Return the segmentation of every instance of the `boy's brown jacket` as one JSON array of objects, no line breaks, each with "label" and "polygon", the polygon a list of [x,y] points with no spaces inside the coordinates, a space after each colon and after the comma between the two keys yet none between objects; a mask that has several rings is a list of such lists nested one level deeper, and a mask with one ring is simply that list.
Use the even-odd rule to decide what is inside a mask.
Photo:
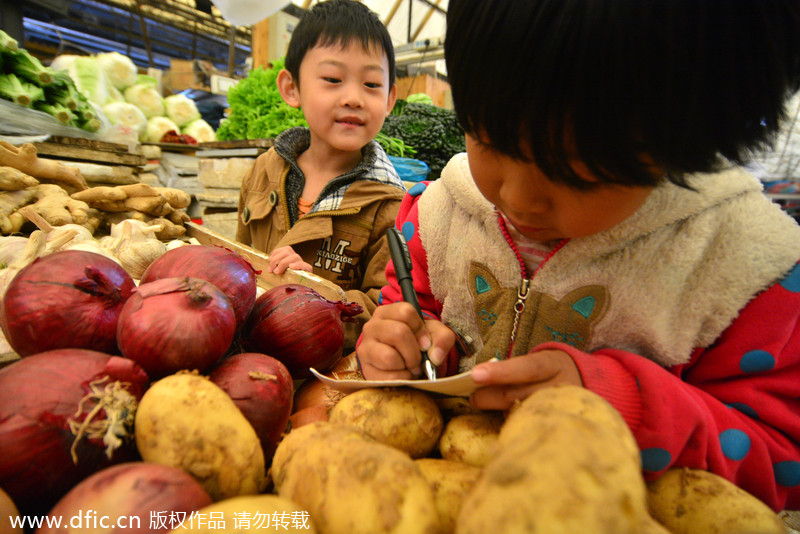
[{"label": "boy's brown jacket", "polygon": [[385,269],[390,257],[385,231],[394,225],[397,212],[405,191],[389,184],[357,179],[347,189],[338,209],[309,213],[290,228],[288,209],[284,193],[286,178],[291,167],[273,148],[258,158],[243,180],[240,194],[236,240],[259,250],[267,252],[282,246],[291,246],[304,260],[312,265],[315,274],[335,283],[344,289],[348,301],[358,302],[365,310],[354,323],[345,323],[345,349],[354,347],[364,322],[368,320],[377,305],[381,287],[386,284]]}]

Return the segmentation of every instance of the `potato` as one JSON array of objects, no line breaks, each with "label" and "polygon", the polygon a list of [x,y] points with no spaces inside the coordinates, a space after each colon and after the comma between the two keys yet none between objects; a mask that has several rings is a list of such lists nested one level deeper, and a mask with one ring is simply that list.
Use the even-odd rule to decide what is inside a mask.
[{"label": "potato", "polygon": [[165,377],[151,385],[140,402],[135,418],[135,437],[138,450],[144,461],[180,467],[197,479],[215,501],[239,495],[260,493],[266,485],[265,462],[260,442],[253,428],[225,391],[203,376],[192,373],[180,373]]},{"label": "potato", "polygon": [[453,532],[455,524],[463,499],[475,484],[481,472],[479,468],[458,462],[435,458],[423,458],[413,461],[433,489],[435,503],[441,523],[443,532]]},{"label": "potato", "polygon": [[368,388],[353,392],[340,400],[330,411],[329,419],[331,423],[351,426],[380,442],[389,445],[407,453],[413,458],[420,458],[428,455],[436,445],[443,427],[443,419],[436,403],[427,393],[410,388]]},{"label": "potato", "polygon": [[432,489],[408,455],[392,447],[374,441],[354,429],[326,422],[315,422],[291,431],[279,444],[272,463],[271,475],[279,495],[293,501],[309,512],[314,523],[322,534],[407,534],[420,533],[433,534],[441,531]]},{"label": "potato", "polygon": [[502,414],[497,412],[482,412],[455,416],[446,424],[438,445],[441,456],[445,459],[460,462],[473,466],[480,467],[486,464],[496,455],[498,436],[501,427],[504,421]]},{"label": "potato", "polygon": [[[629,453],[640,461],[640,454],[638,445],[630,430],[618,411],[600,396],[586,389],[573,386],[563,385],[550,388],[546,395],[535,395],[536,401],[519,403],[512,411],[503,426],[498,439],[501,446],[515,442],[530,434],[529,416],[535,417],[539,414],[571,414],[595,421],[604,426],[608,427],[619,436],[621,443]],[[528,415],[525,417],[514,417],[517,411]]]},{"label": "potato", "polygon": [[248,495],[229,498],[200,509],[186,519],[180,527],[170,531],[170,534],[183,534],[190,532],[197,534],[237,534],[249,532],[300,532],[308,534],[317,534],[316,530],[307,511],[303,510],[294,502],[276,495]]},{"label": "potato", "polygon": [[651,515],[672,532],[684,534],[757,534],[786,533],[785,527],[779,516],[760,500],[722,477],[706,471],[686,468],[671,468],[657,479],[647,484],[648,500]]},{"label": "potato", "polygon": [[[653,521],[648,517],[645,485],[641,472],[638,454],[633,455],[623,443],[632,438],[624,422],[605,422],[621,416],[602,398],[579,387],[566,386],[538,391],[525,400],[520,407],[512,412],[500,433],[500,453],[482,469],[481,477],[463,502],[456,524],[456,531],[460,534],[491,532],[584,532],[618,534],[642,532]],[[603,414],[592,418],[556,410],[542,413],[541,407],[553,404],[554,397],[565,403],[585,406],[585,414]],[[503,434],[509,423],[517,439],[512,441],[503,440]],[[519,428],[527,428],[527,433],[518,433]],[[628,435],[619,436],[621,427]],[[573,394],[580,402],[569,400]]]},{"label": "potato", "polygon": [[23,528],[18,524],[12,527],[11,520],[17,521],[22,519],[17,508],[13,501],[7,493],[0,488],[0,534],[23,534]]}]

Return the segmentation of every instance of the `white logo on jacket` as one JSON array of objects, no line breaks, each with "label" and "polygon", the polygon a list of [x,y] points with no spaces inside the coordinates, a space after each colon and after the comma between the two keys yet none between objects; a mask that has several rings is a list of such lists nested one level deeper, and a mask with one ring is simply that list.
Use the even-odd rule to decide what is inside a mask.
[{"label": "white logo on jacket", "polygon": [[331,248],[331,237],[323,238],[322,245],[317,252],[318,258],[313,267],[322,268],[340,274],[342,273],[342,263],[353,264],[353,258],[345,254],[347,248],[352,242],[340,239],[333,250]]}]

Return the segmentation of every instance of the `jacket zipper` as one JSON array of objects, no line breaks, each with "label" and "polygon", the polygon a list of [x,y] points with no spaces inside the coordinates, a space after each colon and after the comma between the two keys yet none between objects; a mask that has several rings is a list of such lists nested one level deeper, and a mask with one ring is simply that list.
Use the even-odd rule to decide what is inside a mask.
[{"label": "jacket zipper", "polygon": [[507,359],[512,356],[515,343],[519,328],[521,316],[525,309],[527,300],[529,293],[530,283],[533,277],[556,252],[567,243],[568,239],[564,239],[558,243],[550,253],[539,265],[532,275],[530,279],[527,276],[527,269],[524,261],[508,231],[502,216],[498,211],[498,221],[502,232],[505,238],[515,255],[520,266],[522,278],[521,283],[514,306],[514,319],[508,352],[506,356]]},{"label": "jacket zipper", "polygon": [[317,212],[311,212],[307,214],[302,217],[303,219],[316,217],[323,216],[341,216],[352,215],[360,212],[360,208],[346,208],[348,209],[333,210],[329,210]]}]

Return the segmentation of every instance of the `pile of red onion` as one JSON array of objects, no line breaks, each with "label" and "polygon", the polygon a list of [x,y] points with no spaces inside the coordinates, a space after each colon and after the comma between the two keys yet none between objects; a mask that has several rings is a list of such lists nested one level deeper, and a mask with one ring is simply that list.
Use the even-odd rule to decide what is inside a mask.
[{"label": "pile of red onion", "polygon": [[310,377],[309,367],[322,372],[333,366],[342,355],[344,335],[342,321],[350,320],[364,310],[359,304],[327,300],[314,290],[298,284],[285,284],[270,289],[257,298],[243,333],[243,341],[249,350],[270,355],[284,364],[295,379]]},{"label": "pile of red onion", "polygon": [[82,348],[113,354],[117,353],[116,335],[118,318],[124,304],[136,286],[131,277],[119,264],[108,258],[93,252],[66,250],[41,257],[21,270],[10,283],[4,296],[0,310],[0,324],[9,343],[18,355],[25,356],[58,348]]},{"label": "pile of red onion", "polygon": [[128,534],[148,534],[168,531],[179,526],[181,519],[188,525],[191,513],[212,503],[212,499],[198,481],[178,467],[142,462],[128,462],[101,470],[88,477],[68,492],[53,508],[48,515],[54,518],[61,518],[62,528],[48,527],[47,520],[36,534],[54,534],[63,532],[64,522],[68,520],[76,523],[71,531]]},{"label": "pile of red onion", "polygon": [[209,375],[210,380],[229,394],[237,406],[256,431],[261,443],[265,458],[268,463],[274,454],[277,445],[286,429],[292,409],[293,391],[293,380],[285,366],[276,359],[264,354],[252,353],[241,353],[227,358],[214,368]]},{"label": "pile of red onion", "polygon": [[23,514],[44,514],[62,496],[83,478],[110,464],[135,458],[135,448],[131,440],[133,417],[139,401],[148,385],[148,377],[142,368],[132,360],[83,349],[59,349],[26,357],[0,370],[0,485],[9,495]]},{"label": "pile of red onion", "polygon": [[140,285],[163,278],[180,277],[189,277],[201,279],[212,283],[228,297],[235,312],[237,326],[243,325],[251,311],[256,297],[256,276],[259,271],[255,271],[250,263],[236,253],[224,248],[199,245],[186,245],[169,250],[150,264],[140,280]]},{"label": "pile of red onion", "polygon": [[117,327],[117,339],[119,348],[123,355],[139,363],[153,379],[185,369],[205,370],[224,356],[231,344],[236,328],[235,314],[227,297],[212,283],[196,278],[165,278],[146,283],[141,283],[125,304],[121,312]]}]

